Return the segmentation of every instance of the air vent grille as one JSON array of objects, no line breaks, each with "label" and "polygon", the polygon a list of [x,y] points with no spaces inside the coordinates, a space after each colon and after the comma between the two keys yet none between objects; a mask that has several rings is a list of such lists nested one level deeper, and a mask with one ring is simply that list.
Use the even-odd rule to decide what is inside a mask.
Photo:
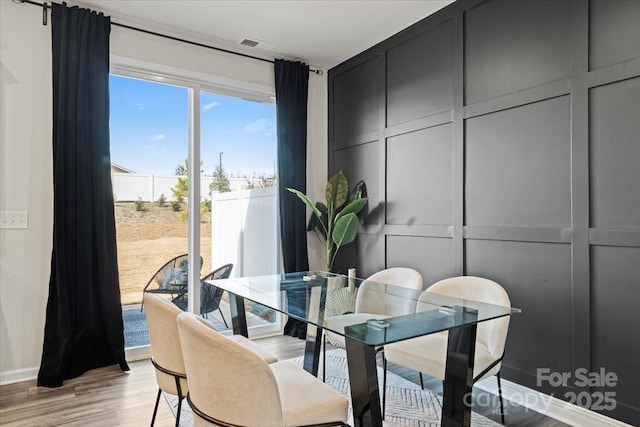
[{"label": "air vent grille", "polygon": [[250,47],[255,47],[260,43],[257,41],[245,38],[239,43],[242,45]]}]

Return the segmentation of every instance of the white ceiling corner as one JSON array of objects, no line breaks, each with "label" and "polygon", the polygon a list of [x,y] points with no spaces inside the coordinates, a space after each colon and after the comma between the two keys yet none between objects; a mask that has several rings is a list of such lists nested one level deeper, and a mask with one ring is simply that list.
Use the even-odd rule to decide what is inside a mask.
[{"label": "white ceiling corner", "polygon": [[[216,0],[76,0],[75,3],[103,12],[111,16],[113,21],[134,25],[164,33],[268,58],[279,57],[302,60],[314,67],[329,69],[419,21],[454,1],[451,0]],[[262,42],[255,48],[247,48],[238,43],[246,38]]]}]

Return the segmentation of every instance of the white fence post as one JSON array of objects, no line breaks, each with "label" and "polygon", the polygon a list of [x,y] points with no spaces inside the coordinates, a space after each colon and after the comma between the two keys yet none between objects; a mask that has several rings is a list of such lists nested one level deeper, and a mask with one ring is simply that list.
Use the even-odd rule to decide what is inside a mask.
[{"label": "white fence post", "polygon": [[154,176],[152,173],[150,176],[150,187],[149,185],[150,193],[150,201],[151,203],[155,201],[154,192]]}]

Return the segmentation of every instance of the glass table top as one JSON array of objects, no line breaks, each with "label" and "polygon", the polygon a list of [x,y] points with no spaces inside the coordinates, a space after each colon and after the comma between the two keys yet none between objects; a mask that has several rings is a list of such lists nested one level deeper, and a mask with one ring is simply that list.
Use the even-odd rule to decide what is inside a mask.
[{"label": "glass table top", "polygon": [[[230,293],[332,332],[374,346],[378,346],[519,313],[518,309],[409,289],[359,278],[351,278],[338,274],[315,271],[263,276],[233,278],[205,282],[209,285],[220,287]],[[383,307],[391,305],[407,314],[391,317],[367,313],[355,313],[356,299],[367,300],[367,307]]]}]

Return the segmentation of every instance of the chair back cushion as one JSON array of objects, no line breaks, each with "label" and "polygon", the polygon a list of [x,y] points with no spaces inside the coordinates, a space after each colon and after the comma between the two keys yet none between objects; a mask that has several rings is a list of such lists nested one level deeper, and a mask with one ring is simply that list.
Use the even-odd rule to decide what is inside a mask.
[{"label": "chair back cushion", "polygon": [[266,362],[250,350],[224,336],[206,325],[192,313],[183,313],[178,316],[178,325],[187,374],[189,378],[190,399],[197,409],[212,418],[224,423],[247,426],[260,425],[284,425],[280,397],[275,376]]},{"label": "chair back cushion", "polygon": [[[181,279],[183,274],[187,273],[188,269],[188,254],[183,254],[175,257],[170,260],[157,270],[155,274],[151,278],[144,287],[143,292],[151,291],[159,289],[164,290],[168,289],[170,290],[176,287],[171,285],[171,282],[175,280],[182,281]],[[203,259],[201,255],[200,260],[200,268],[202,268],[203,263]]]},{"label": "chair back cushion", "polygon": [[154,282],[155,284],[152,288],[166,289],[170,286],[169,283],[173,280],[180,277],[179,276],[183,273],[179,266],[188,260],[188,254],[182,254],[171,259],[160,268],[149,281],[145,289]]},{"label": "chair back cushion", "polygon": [[[417,293],[411,291],[422,291],[423,287],[423,276],[417,271],[411,268],[395,267],[380,271],[372,275],[364,282],[360,286],[356,297],[355,312],[360,313],[383,314],[383,315],[396,316],[415,312]],[[380,284],[387,284],[405,288],[399,289],[381,286]]]},{"label": "chair back cushion", "polygon": [[185,273],[183,270],[170,267],[166,267],[163,273],[163,278],[159,288],[162,289],[170,289],[175,288],[175,284],[181,282],[182,277]]},{"label": "chair back cushion", "polygon": [[[434,308],[426,301],[429,293],[434,293],[447,296],[503,306],[511,307],[510,299],[504,288],[494,281],[484,278],[473,276],[460,276],[442,280],[430,286],[419,299],[416,310],[422,311]],[[503,355],[510,320],[510,316],[504,317],[479,323],[477,329],[476,341],[486,346],[493,357],[498,358]]]},{"label": "chair back cushion", "polygon": [[[186,374],[177,325],[176,318],[182,311],[177,307],[160,296],[152,293],[144,293],[144,304],[150,340],[152,356],[156,363],[165,369],[182,375]],[[173,377],[156,369],[156,374],[158,385],[162,390],[175,395],[179,394]],[[181,384],[182,397],[186,396],[188,389],[186,380],[182,379]]]}]

